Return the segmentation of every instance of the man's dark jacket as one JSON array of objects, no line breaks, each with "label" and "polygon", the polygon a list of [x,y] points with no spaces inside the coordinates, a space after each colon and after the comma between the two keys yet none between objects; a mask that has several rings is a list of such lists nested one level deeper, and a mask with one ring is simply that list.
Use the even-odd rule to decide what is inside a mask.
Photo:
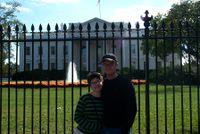
[{"label": "man's dark jacket", "polygon": [[110,80],[109,80],[105,78],[103,85],[102,92],[102,96],[104,103],[104,123],[105,127],[116,128],[122,128],[122,132],[123,134],[127,134],[134,121],[136,115],[137,109],[136,102],[135,91],[133,86],[131,82],[127,79],[119,75],[114,79]]}]

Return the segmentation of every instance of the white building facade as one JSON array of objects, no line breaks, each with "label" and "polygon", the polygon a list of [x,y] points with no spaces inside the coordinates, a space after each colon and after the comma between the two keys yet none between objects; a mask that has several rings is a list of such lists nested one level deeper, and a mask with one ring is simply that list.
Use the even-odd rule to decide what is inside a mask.
[{"label": "white building facade", "polygon": [[[51,33],[43,32],[42,34],[38,33],[34,33],[34,37],[31,34],[26,36],[26,39],[31,41],[21,42],[20,47],[20,71],[26,71],[38,69],[47,70],[51,70],[56,69],[61,70],[68,66],[69,62],[73,61],[76,65],[77,70],[96,71],[100,66],[99,62],[100,62],[102,56],[106,53],[110,53],[114,52],[118,58],[119,64],[119,69],[124,68],[129,68],[131,63],[132,69],[137,69],[144,70],[145,66],[145,56],[141,48],[142,40],[136,39],[137,35],[138,37],[136,29],[132,29],[130,34],[127,29],[127,23],[123,23],[123,30],[124,31],[120,32],[120,23],[116,22],[115,25],[115,30],[113,33],[111,28],[112,23],[103,20],[98,18],[95,18],[80,24],[82,24],[82,30],[81,35],[79,29],[79,23],[74,23],[74,28],[73,36],[71,30],[71,23],[65,34],[62,29],[56,34],[55,32],[49,32]],[[156,68],[155,57],[151,55],[149,57],[149,69],[153,70]],[[172,54],[166,58],[166,66],[172,66]],[[178,55],[175,54],[174,65],[180,64]],[[164,61],[158,58],[158,63],[159,67],[164,67]],[[99,26],[98,36],[95,30],[95,26],[97,22]],[[142,31],[138,31],[139,36],[142,36],[144,34],[144,30],[140,30]],[[106,23],[107,28],[105,33],[103,28]],[[88,23],[91,27],[90,32],[88,32]],[[131,36],[136,38],[134,39],[129,39],[131,33]]]}]

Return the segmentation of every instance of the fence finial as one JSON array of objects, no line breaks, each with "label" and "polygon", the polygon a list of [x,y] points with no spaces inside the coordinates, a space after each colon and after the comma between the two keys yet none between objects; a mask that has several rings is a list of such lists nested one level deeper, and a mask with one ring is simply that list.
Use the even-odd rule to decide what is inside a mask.
[{"label": "fence finial", "polygon": [[106,31],[107,27],[106,23],[104,23],[103,26],[104,31]]},{"label": "fence finial", "polygon": [[91,30],[90,22],[89,24],[88,22],[87,28],[88,32]]},{"label": "fence finial", "polygon": [[4,31],[3,30],[3,26],[1,24],[0,26],[0,32]]},{"label": "fence finial", "polygon": [[141,18],[144,22],[145,29],[146,28],[150,26],[150,23],[149,23],[153,18],[153,16],[149,17],[148,15],[149,13],[147,9],[145,12],[145,17],[140,16],[142,17]]},{"label": "fence finial", "polygon": [[47,25],[47,31],[49,32],[51,29],[49,22]]},{"label": "fence finial", "polygon": [[81,22],[79,25],[79,29],[81,33],[83,28]]}]

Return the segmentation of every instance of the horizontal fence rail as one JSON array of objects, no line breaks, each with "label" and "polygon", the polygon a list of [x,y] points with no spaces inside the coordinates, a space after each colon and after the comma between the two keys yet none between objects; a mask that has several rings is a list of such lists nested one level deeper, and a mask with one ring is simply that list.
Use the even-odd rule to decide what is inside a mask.
[{"label": "horizontal fence rail", "polygon": [[73,134],[73,130],[77,125],[74,121],[74,111],[80,96],[90,91],[87,81],[87,74],[92,71],[102,72],[100,61],[102,56],[107,53],[113,53],[117,56],[119,63],[118,67],[119,73],[129,78],[134,85],[136,91],[138,108],[137,115],[132,128],[133,133],[200,133],[200,127],[199,86],[200,80],[199,76],[200,58],[200,50],[199,46],[200,42],[200,30],[198,20],[193,26],[187,22],[172,22],[168,24],[164,22],[160,25],[152,22],[152,17],[148,16],[147,10],[144,17],[141,17],[144,22],[144,28],[141,28],[138,22],[133,29],[130,23],[109,22],[96,18],[84,23],[72,23],[68,25],[63,24],[59,27],[56,23],[54,30],[49,24],[45,29],[41,24],[38,30],[32,25],[29,32],[25,25],[18,25],[14,27],[0,25],[0,102],[0,133],[33,133],[68,133]]}]

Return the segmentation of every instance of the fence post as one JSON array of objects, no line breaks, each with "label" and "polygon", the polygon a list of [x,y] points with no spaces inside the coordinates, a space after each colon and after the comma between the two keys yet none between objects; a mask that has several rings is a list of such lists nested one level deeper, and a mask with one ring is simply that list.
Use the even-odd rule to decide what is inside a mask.
[{"label": "fence post", "polygon": [[3,70],[2,72],[3,64],[3,58],[2,60],[3,54],[3,44],[2,39],[3,41],[2,37],[3,39],[3,27],[4,26],[0,25],[0,134],[2,131],[2,88],[1,83],[2,85],[2,76]]},{"label": "fence post", "polygon": [[149,95],[149,29],[150,23],[148,23],[152,20],[153,16],[149,17],[148,15],[149,13],[147,9],[145,12],[145,17],[140,16],[142,17],[140,18],[144,21],[145,31],[144,39],[145,43],[145,51],[146,55],[145,53],[146,58],[144,59],[146,59],[145,62],[145,82],[146,80],[145,89],[145,104],[146,114],[145,112],[146,116],[146,134],[150,134],[150,105],[149,100],[150,102]]}]

